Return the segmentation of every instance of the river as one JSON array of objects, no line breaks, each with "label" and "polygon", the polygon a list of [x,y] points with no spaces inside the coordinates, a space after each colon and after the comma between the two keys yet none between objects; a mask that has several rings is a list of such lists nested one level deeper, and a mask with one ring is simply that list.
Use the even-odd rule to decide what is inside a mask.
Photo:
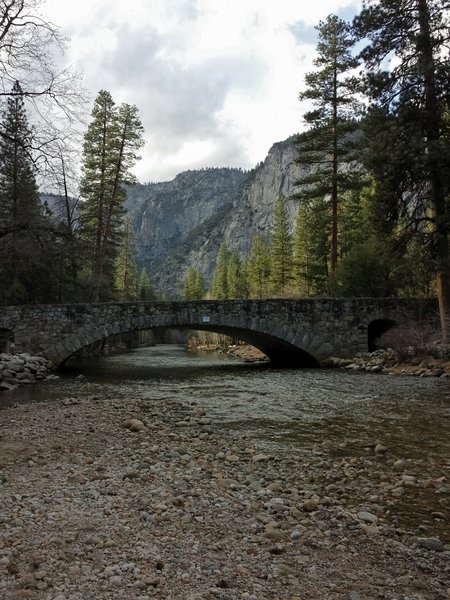
[{"label": "river", "polygon": [[272,369],[263,364],[250,364],[218,355],[188,353],[182,346],[159,345],[73,364],[58,380],[18,389],[10,397],[12,402],[60,401],[64,398],[86,396],[113,397],[126,403],[127,397],[164,398],[180,404],[180,419],[184,419],[182,406],[197,403],[204,407],[214,426],[223,436],[257,446],[261,451],[284,456],[286,460],[299,459],[314,467],[314,477],[323,494],[336,491],[356,505],[370,496],[375,503],[386,503],[392,522],[403,527],[417,528],[450,541],[448,526],[450,463],[450,382],[444,379],[408,377],[318,369]]}]

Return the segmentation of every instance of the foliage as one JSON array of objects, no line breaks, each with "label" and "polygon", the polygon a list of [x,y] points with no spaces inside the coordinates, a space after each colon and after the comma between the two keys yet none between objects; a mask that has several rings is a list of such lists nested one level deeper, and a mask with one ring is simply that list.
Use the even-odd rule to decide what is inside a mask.
[{"label": "foliage", "polygon": [[[377,196],[387,209],[387,223],[393,226],[402,218],[402,227],[407,234],[422,233],[422,223],[431,222],[431,239],[435,262],[430,266],[436,274],[443,338],[447,338],[450,319],[450,266],[449,235],[450,219],[448,203],[450,188],[450,176],[448,166],[450,159],[450,129],[448,121],[448,93],[450,82],[448,0],[367,0],[353,26],[360,39],[368,41],[360,54],[367,68],[366,90],[373,104],[370,123],[371,138],[366,138],[368,146],[365,159],[375,178]],[[387,65],[386,57],[392,59]]]},{"label": "foliage", "polygon": [[85,201],[80,205],[81,234],[85,245],[87,260],[86,282],[90,290],[91,299],[96,301],[111,299],[114,293],[113,288],[114,265],[125,211],[123,206],[126,196],[123,185],[133,181],[130,169],[138,158],[137,152],[143,144],[142,132],[143,128],[137,114],[137,107],[124,104],[117,108],[108,91],[100,91],[95,101],[92,113],[92,120],[85,135],[83,151],[83,174],[79,189]]},{"label": "foliage", "polygon": [[149,276],[145,267],[143,267],[140,273],[138,283],[138,296],[139,300],[144,301],[151,301],[156,299],[156,295],[153,289],[151,281]]},{"label": "foliage", "polygon": [[323,199],[317,198],[309,204],[302,202],[299,207],[294,228],[293,253],[293,281],[295,289],[303,296],[321,295],[326,293],[328,281],[328,261],[329,249],[328,222]]},{"label": "foliage", "polygon": [[292,239],[289,230],[289,223],[284,196],[280,192],[276,199],[273,214],[273,223],[271,235],[270,262],[270,281],[275,292],[283,292],[287,286],[291,283],[292,277]]},{"label": "foliage", "polygon": [[184,296],[185,300],[200,300],[204,298],[206,290],[203,278],[199,270],[195,269],[194,267],[190,266],[188,269],[184,284]]},{"label": "foliage", "polygon": [[230,252],[227,265],[227,281],[228,297],[229,299],[240,298],[246,298],[248,294],[246,278],[242,263],[239,256],[236,252]]},{"label": "foliage", "polygon": [[120,245],[118,255],[116,261],[116,267],[115,282],[117,295],[115,296],[119,301],[136,300],[138,296],[137,270],[135,260],[134,237],[131,225],[131,220],[128,216],[125,223],[123,236]]},{"label": "foliage", "polygon": [[[34,128],[30,149],[35,164],[38,168],[37,174],[49,189],[49,176],[59,166],[59,153],[72,145],[77,136],[79,125],[85,116],[86,95],[80,84],[80,76],[71,69],[58,66],[66,48],[66,39],[61,36],[60,29],[46,18],[41,9],[46,0],[2,0],[0,4],[0,97],[7,99],[18,95],[27,102],[27,106],[33,116]],[[14,90],[15,81],[20,85],[20,93]],[[0,136],[7,135],[0,126]]]},{"label": "foliage", "polygon": [[251,245],[249,254],[246,263],[246,269],[249,294],[249,298],[261,298],[268,295],[270,288],[270,272],[271,266],[270,247],[261,234],[257,234],[253,240]]},{"label": "foliage", "polygon": [[222,242],[219,251],[216,264],[216,269],[214,273],[211,291],[211,297],[217,299],[226,299],[229,297],[228,280],[228,272],[229,250],[225,242]]},{"label": "foliage", "polygon": [[355,297],[385,297],[393,294],[395,282],[392,277],[393,267],[392,261],[388,259],[386,250],[381,241],[373,236],[363,241],[355,244],[339,264],[336,274],[336,287],[337,295]]},{"label": "foliage", "polygon": [[317,55],[314,63],[316,70],[307,74],[305,78],[306,90],[299,95],[300,101],[312,101],[313,108],[303,116],[309,128],[298,140],[300,153],[296,162],[304,167],[306,172],[295,184],[301,188],[294,196],[310,206],[311,202],[323,198],[323,209],[327,216],[327,226],[330,238],[329,253],[321,262],[327,261],[332,274],[336,271],[339,249],[338,229],[339,225],[339,209],[344,192],[361,188],[361,172],[341,167],[355,159],[355,147],[357,138],[353,134],[358,126],[356,119],[361,110],[360,104],[357,100],[358,81],[354,73],[359,61],[352,55],[354,39],[349,25],[334,15],[330,15],[317,26],[318,34]]},{"label": "foliage", "polygon": [[49,243],[44,216],[41,209],[35,175],[35,170],[30,152],[32,133],[26,114],[20,83],[15,82],[1,124],[4,135],[0,137],[0,277],[2,282],[0,294],[0,298],[3,303],[17,304],[42,300],[48,295],[46,289],[50,282],[46,269],[48,256],[47,251]]}]

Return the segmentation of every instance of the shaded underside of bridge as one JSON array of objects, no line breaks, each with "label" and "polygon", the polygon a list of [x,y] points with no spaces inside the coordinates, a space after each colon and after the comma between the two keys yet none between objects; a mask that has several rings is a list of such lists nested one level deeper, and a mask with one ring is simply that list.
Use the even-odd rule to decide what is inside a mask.
[{"label": "shaded underside of bridge", "polygon": [[373,348],[375,338],[392,326],[419,328],[425,323],[435,323],[438,329],[437,305],[435,300],[390,299],[329,299],[150,302],[138,302],[0,307],[0,331],[14,339],[16,351],[26,351],[49,358],[57,367],[82,348],[116,335],[145,330],[163,331],[168,329],[201,330],[228,335],[246,342],[260,349],[275,365],[298,366],[317,366],[330,355],[347,357]]},{"label": "shaded underside of bridge", "polygon": [[[208,326],[200,324],[195,327],[195,331],[203,331],[225,335],[248,344],[257,348],[267,356],[273,366],[279,366],[316,367],[320,366],[320,362],[310,354],[301,348],[281,339],[269,334],[264,334],[240,328],[223,326]],[[165,328],[153,328],[152,330],[156,333],[170,329],[174,327],[167,327]],[[177,326],[177,330],[193,330],[191,326]]]}]

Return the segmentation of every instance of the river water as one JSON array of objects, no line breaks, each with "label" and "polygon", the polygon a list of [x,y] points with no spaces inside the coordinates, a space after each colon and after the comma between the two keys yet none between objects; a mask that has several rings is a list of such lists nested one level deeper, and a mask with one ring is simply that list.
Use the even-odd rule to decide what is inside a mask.
[{"label": "river water", "polygon": [[[188,353],[182,346],[160,345],[74,364],[59,380],[16,390],[10,399],[17,402],[59,401],[63,398],[94,395],[126,401],[127,397],[164,398],[181,404],[200,403],[213,422],[214,430],[266,452],[288,458],[296,457],[317,463],[321,470],[317,475],[318,483],[347,486],[346,493],[356,495],[361,488],[361,501],[370,490],[370,479],[394,487],[394,520],[402,525],[423,526],[423,530],[449,538],[448,527],[450,464],[450,380],[316,369],[272,369],[261,363],[250,364],[216,355]],[[364,472],[360,483],[352,485],[347,470],[363,460]],[[387,447],[387,453],[376,455],[374,448],[377,443]],[[405,462],[398,475],[393,472],[393,464],[399,460]],[[345,469],[345,475],[330,477],[330,469]],[[401,486],[401,478],[404,474],[417,480]],[[380,497],[380,486],[371,491]]]}]

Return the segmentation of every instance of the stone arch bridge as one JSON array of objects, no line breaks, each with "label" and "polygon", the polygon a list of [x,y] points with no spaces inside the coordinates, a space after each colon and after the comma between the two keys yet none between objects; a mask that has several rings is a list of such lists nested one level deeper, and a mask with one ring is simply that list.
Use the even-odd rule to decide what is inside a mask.
[{"label": "stone arch bridge", "polygon": [[169,329],[204,330],[229,335],[245,341],[262,350],[274,364],[294,366],[317,366],[330,355],[347,357],[375,348],[375,341],[384,331],[396,325],[415,329],[422,327],[425,321],[432,321],[438,328],[437,305],[435,300],[390,299],[337,299],[259,300],[139,302],[0,307],[0,340],[12,339],[17,352],[25,351],[48,358],[57,366],[61,365],[73,354],[84,347],[114,335],[141,330],[163,331]]}]

